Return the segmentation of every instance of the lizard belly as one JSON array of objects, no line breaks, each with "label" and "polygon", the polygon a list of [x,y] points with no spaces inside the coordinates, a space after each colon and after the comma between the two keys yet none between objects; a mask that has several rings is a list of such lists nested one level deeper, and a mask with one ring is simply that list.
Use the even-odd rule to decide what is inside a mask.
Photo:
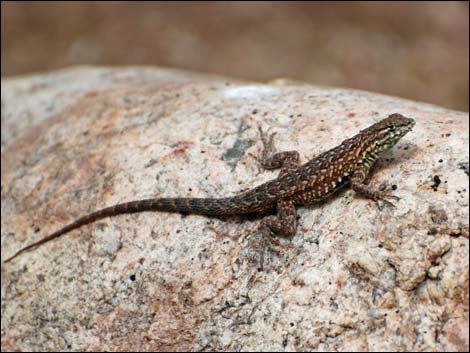
[{"label": "lizard belly", "polygon": [[316,185],[293,195],[288,199],[293,202],[296,205],[307,205],[315,203],[324,200],[332,195],[345,186],[349,183],[349,177],[344,177],[338,182],[333,184],[327,185]]}]

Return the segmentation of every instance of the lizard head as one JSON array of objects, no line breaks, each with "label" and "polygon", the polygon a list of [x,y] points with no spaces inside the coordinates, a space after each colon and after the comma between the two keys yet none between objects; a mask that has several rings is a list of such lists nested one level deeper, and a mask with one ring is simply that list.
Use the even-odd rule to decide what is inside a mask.
[{"label": "lizard head", "polygon": [[415,121],[400,114],[395,113],[382,120],[368,128],[369,136],[372,136],[371,144],[372,150],[381,154],[391,148],[405,135],[412,129],[415,124]]}]

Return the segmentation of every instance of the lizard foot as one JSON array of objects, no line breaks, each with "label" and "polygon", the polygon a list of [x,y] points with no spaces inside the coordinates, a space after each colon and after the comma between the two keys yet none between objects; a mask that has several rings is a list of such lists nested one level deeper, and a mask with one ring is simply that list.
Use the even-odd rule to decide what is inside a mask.
[{"label": "lizard foot", "polygon": [[395,204],[390,201],[386,200],[388,199],[392,199],[397,202],[401,199],[399,197],[388,193],[380,193],[382,194],[376,196],[374,199],[380,211],[382,211],[384,206],[386,206],[392,208],[396,208]]},{"label": "lizard foot", "polygon": [[271,169],[275,168],[270,161],[272,157],[274,154],[274,137],[275,137],[277,133],[275,132],[270,134],[266,132],[262,132],[261,126],[258,126],[258,128],[261,139],[263,145],[263,149],[262,156],[260,157],[255,157],[260,164],[266,169]]}]

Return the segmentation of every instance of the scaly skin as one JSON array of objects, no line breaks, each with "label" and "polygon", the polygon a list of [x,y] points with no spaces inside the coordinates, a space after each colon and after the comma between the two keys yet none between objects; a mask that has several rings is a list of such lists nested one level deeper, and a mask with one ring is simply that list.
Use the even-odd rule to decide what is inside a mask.
[{"label": "scaly skin", "polygon": [[225,216],[267,212],[276,209],[278,215],[265,217],[262,222],[262,228],[268,232],[286,236],[293,236],[296,231],[296,207],[324,200],[336,191],[349,183],[355,191],[368,198],[391,205],[385,198],[397,198],[369,187],[364,182],[374,162],[385,152],[394,146],[415,124],[414,120],[398,114],[394,114],[365,129],[355,136],[344,141],[338,146],[317,156],[303,165],[299,165],[299,152],[292,151],[273,153],[273,135],[268,137],[260,130],[262,140],[264,147],[263,155],[259,160],[263,167],[267,169],[282,168],[278,177],[239,195],[223,198],[159,198],[136,201],[119,204],[91,213],[81,218],[37,242],[23,248],[4,262],[9,262],[20,254],[82,226],[103,218],[120,214],[153,211],[173,212],[214,216]]}]

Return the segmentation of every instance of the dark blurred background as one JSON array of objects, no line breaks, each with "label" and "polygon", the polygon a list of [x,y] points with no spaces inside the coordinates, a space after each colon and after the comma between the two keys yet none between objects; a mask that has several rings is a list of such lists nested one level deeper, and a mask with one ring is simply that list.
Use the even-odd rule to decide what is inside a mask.
[{"label": "dark blurred background", "polygon": [[260,81],[282,77],[306,81],[315,84],[363,89],[436,104],[455,109],[469,111],[469,15],[467,2],[206,2],[1,2],[1,77],[37,72],[82,64],[113,65],[155,65],[186,69]]}]

